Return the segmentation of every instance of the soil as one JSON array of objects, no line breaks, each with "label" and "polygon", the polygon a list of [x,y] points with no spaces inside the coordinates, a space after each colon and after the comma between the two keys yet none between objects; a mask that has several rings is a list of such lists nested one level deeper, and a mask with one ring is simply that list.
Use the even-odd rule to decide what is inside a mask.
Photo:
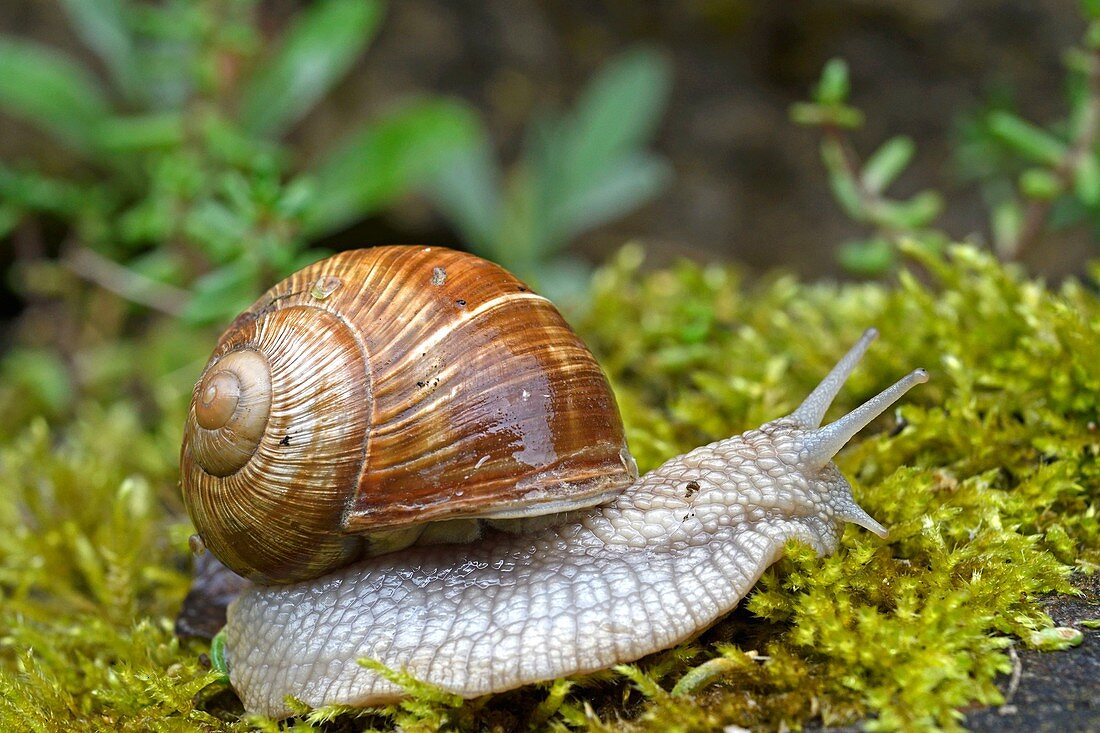
[{"label": "soil", "polygon": [[973,731],[1017,731],[1034,733],[1055,732],[1063,733],[1100,731],[1100,629],[1090,629],[1079,625],[1081,620],[1100,619],[1100,572],[1088,576],[1079,576],[1075,583],[1082,596],[1055,596],[1046,603],[1046,609],[1057,625],[1074,627],[1085,633],[1081,646],[1060,652],[1042,652],[1026,649],[1017,650],[1018,671],[1001,679],[999,686],[1005,694],[1006,704],[967,714],[966,725]]},{"label": "soil", "polygon": [[[1100,572],[1089,576],[1078,575],[1073,583],[1081,592],[1080,596],[1063,595],[1053,596],[1045,602],[1045,609],[1057,625],[1074,627],[1083,632],[1084,639],[1080,646],[1059,652],[1041,652],[1016,646],[1013,650],[1014,670],[998,679],[998,686],[1006,698],[1003,705],[965,711],[965,728],[976,733],[1097,733],[1100,729],[1100,629],[1089,629],[1079,624],[1083,620],[1100,619]],[[858,733],[864,729],[858,724],[844,727],[808,729],[832,733]]]}]

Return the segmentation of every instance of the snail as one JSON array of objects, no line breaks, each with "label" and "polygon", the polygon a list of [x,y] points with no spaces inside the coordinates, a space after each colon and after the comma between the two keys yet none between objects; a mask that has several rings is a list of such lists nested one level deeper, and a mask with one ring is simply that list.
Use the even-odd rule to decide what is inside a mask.
[{"label": "snail", "polygon": [[231,682],[249,711],[282,718],[290,714],[288,695],[309,705],[377,705],[401,698],[402,688],[358,662],[366,657],[462,696],[473,697],[634,660],[695,636],[735,607],[792,537],[825,554],[835,551],[843,522],[853,522],[884,538],[887,531],[858,505],[832,458],[848,440],[928,375],[919,368],[840,419],[821,428],[825,412],[877,333],[870,328],[796,410],[759,428],[694,449],[638,478],[610,388],[596,362],[551,304],[500,268],[476,257],[441,248],[380,247],[340,254],[308,267],[271,289],[224,333],[194,391],[181,453],[183,496],[202,542],[224,563],[254,582],[229,606],[224,648]]}]

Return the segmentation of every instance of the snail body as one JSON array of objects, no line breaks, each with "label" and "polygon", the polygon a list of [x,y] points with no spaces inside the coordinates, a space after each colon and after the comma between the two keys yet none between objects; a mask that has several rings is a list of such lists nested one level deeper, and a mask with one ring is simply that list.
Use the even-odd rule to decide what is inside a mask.
[{"label": "snail body", "polygon": [[[248,710],[277,717],[290,714],[288,695],[312,706],[328,704],[371,705],[400,698],[401,688],[358,662],[366,657],[467,698],[506,690],[533,682],[597,670],[660,650],[699,633],[736,606],[791,538],[806,542],[820,554],[835,552],[843,522],[854,522],[885,538],[886,530],[855,503],[850,486],[831,460],[847,441],[927,375],[919,368],[838,421],[820,427],[826,410],[876,334],[870,329],[794,412],[755,429],[693,450],[622,486],[631,463],[614,426],[600,453],[616,477],[593,494],[551,504],[558,513],[518,519],[519,524],[493,524],[476,542],[411,545],[285,584],[259,583],[247,589],[229,606],[225,651],[231,681]],[[195,394],[201,402],[212,373],[209,368]],[[466,519],[495,515],[484,509],[466,511]],[[212,362],[243,349],[218,350]]]}]

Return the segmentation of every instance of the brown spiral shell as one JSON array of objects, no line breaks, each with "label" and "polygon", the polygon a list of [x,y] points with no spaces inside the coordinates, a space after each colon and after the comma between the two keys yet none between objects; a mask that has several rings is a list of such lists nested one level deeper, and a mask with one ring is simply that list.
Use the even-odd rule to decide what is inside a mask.
[{"label": "brown spiral shell", "polygon": [[301,270],[271,289],[233,323],[220,340],[194,391],[181,453],[183,499],[206,546],[228,567],[258,582],[287,582],[315,577],[354,559],[363,551],[364,535],[393,528],[457,518],[512,518],[542,515],[597,504],[637,478],[613,395],[598,364],[551,304],[500,267],[474,256],[440,247],[379,247],[342,253]]}]

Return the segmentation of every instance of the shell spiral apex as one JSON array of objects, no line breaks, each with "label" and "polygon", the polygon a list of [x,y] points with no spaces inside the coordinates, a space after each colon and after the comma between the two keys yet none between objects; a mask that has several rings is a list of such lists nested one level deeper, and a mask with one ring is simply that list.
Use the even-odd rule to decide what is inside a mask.
[{"label": "shell spiral apex", "polygon": [[290,306],[238,323],[221,343],[196,388],[185,430],[180,464],[184,499],[203,542],[220,560],[239,573],[257,581],[278,581],[338,566],[358,554],[359,539],[339,531],[348,500],[339,486],[354,482],[361,464],[364,427],[369,399],[361,376],[365,368],[358,345],[338,319],[323,311]]},{"label": "shell spiral apex", "polygon": [[210,367],[195,389],[194,408],[196,426],[193,449],[196,462],[207,472],[214,476],[225,477],[241,469],[252,456],[259,444],[268,420],[271,404],[271,378],[266,359],[257,351],[243,350],[229,353]]}]

